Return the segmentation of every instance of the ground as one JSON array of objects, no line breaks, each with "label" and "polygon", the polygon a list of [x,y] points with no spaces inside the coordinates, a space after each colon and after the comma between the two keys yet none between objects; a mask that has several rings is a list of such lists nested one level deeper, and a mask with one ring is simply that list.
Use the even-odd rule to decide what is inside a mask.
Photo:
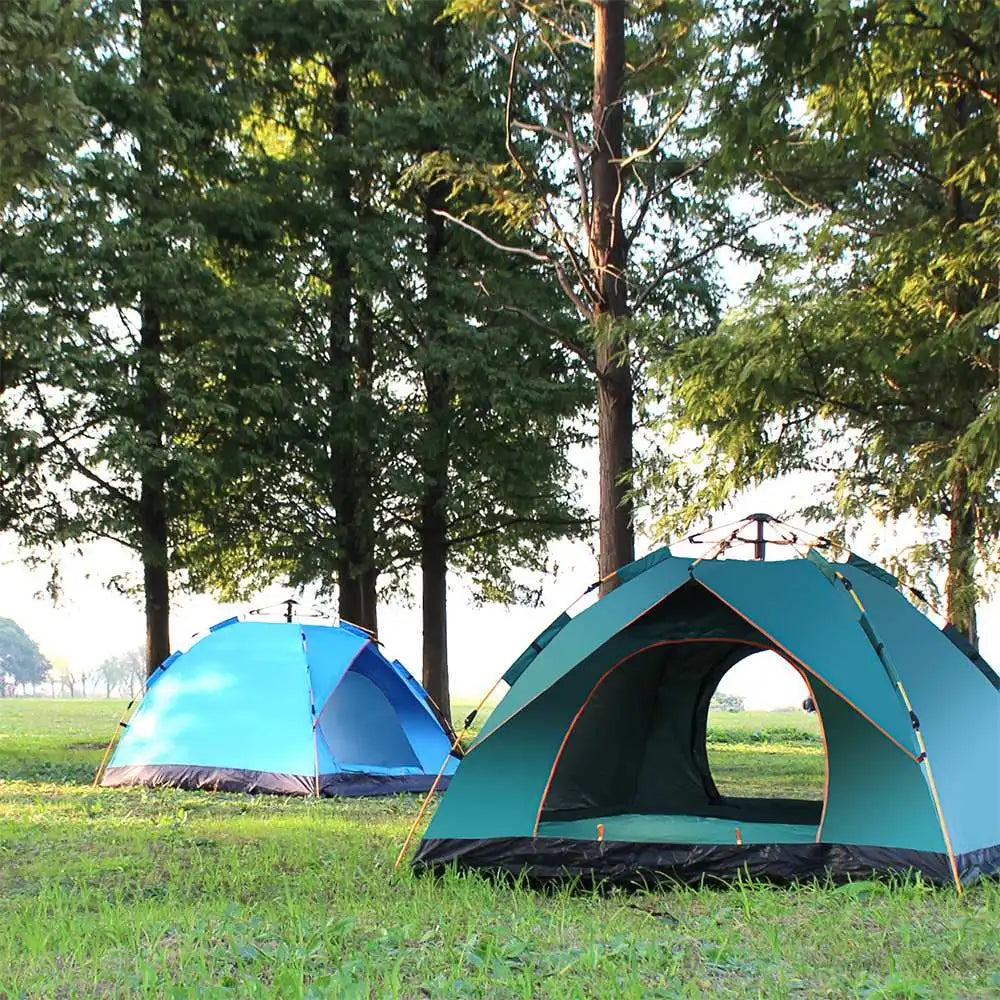
[{"label": "ground", "polygon": [[[647,894],[537,893],[523,887],[494,884],[479,877],[414,878],[407,868],[393,873],[392,862],[419,805],[415,797],[339,801],[89,787],[94,768],[122,707],[119,702],[0,699],[0,998],[199,997],[695,998],[1000,998],[1000,884],[975,885],[964,896],[911,881],[894,884],[860,882],[836,888],[811,883],[786,890],[747,883],[728,890],[673,890]],[[822,764],[813,718],[798,713],[713,714],[710,757],[720,785],[800,795],[822,790]]]}]

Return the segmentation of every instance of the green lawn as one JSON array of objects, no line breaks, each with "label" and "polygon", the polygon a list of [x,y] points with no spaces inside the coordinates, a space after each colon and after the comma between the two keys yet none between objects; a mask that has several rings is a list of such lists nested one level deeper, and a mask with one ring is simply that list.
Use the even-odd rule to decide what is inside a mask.
[{"label": "green lawn", "polygon": [[[672,890],[653,894],[542,894],[469,876],[434,880],[392,870],[392,861],[418,805],[416,799],[322,801],[146,790],[91,790],[89,780],[123,703],[99,701],[0,700],[0,998],[181,997],[436,997],[975,998],[1000,997],[1000,885],[977,885],[960,898],[950,889],[863,883],[832,889],[809,884],[787,890],[749,884],[725,891]],[[710,749],[717,780],[760,781],[779,793],[814,794],[822,785],[822,758],[812,721],[800,713],[728,715],[712,715]]]}]

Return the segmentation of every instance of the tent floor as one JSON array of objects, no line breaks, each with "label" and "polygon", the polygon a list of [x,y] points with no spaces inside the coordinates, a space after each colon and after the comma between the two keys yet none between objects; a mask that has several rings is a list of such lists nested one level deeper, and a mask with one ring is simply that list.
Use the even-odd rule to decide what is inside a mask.
[{"label": "tent floor", "polygon": [[743,844],[815,843],[818,827],[814,824],[802,824],[747,822],[689,815],[638,814],[622,814],[571,820],[549,820],[539,824],[538,836],[597,841],[597,824],[603,824],[603,840],[613,842],[695,844],[737,844],[736,832],[738,827]]}]

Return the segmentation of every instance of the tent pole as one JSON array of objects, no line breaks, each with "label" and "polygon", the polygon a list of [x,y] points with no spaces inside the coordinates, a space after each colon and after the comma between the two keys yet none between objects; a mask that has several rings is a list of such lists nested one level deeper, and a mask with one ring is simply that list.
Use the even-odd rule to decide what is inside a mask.
[{"label": "tent pole", "polygon": [[756,538],[754,544],[754,559],[762,561],[765,559],[766,547],[766,541],[764,531],[764,525],[767,520],[770,520],[769,515],[759,513],[752,515],[752,519],[756,522]]},{"label": "tent pole", "polygon": [[914,730],[920,751],[920,762],[925,766],[928,785],[934,805],[946,848],[952,875],[958,894],[963,895],[964,891],[958,871],[957,864],[943,813],[925,744],[921,731],[904,686],[901,680],[896,682],[898,689],[913,722]]},{"label": "tent pole", "polygon": [[918,764],[923,764],[926,770],[927,782],[943,837],[953,878],[959,895],[963,895],[963,889],[950,839],[936,787],[926,747],[921,730],[918,717],[914,711],[900,676],[891,662],[885,650],[884,645],[875,633],[867,616],[866,610],[851,582],[839,571],[836,576],[855,602],[861,614],[860,624],[884,669],[890,682],[897,689],[911,722],[919,754],[916,758]]},{"label": "tent pole", "polygon": [[[309,695],[312,727],[314,742],[314,782],[313,789],[315,797],[320,798],[320,788],[318,754],[318,735],[317,731],[318,723],[308,653],[308,648],[305,634],[299,630],[302,641],[302,648],[306,667],[308,691]],[[291,622],[291,607],[293,602],[288,601],[288,616],[287,621]]]},{"label": "tent pole", "polygon": [[502,675],[483,697],[478,705],[466,718],[460,732],[456,734],[451,747],[442,764],[440,769],[422,803],[419,811],[411,827],[394,863],[394,870],[398,870],[409,848],[416,831],[442,778],[449,759],[455,750],[462,747],[461,741],[479,712],[502,681]]},{"label": "tent pole", "polygon": [[114,746],[119,738],[122,729],[127,727],[125,720],[133,708],[144,696],[146,689],[145,683],[139,694],[131,700],[123,711],[107,745],[93,780],[92,787],[97,788],[102,777]]}]

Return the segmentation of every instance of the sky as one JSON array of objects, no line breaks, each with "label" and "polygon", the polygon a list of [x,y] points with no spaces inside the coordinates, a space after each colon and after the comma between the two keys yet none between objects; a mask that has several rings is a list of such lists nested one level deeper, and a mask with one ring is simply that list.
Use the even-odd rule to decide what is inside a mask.
[{"label": "sky", "polygon": [[[127,570],[138,576],[138,564],[111,541],[87,546],[59,560],[63,596],[54,604],[45,594],[47,572],[27,569],[9,540],[0,540],[0,617],[13,618],[35,641],[58,669],[66,664],[76,672],[89,672],[107,657],[143,645],[144,619],[140,601],[106,588],[104,581]],[[596,553],[585,543],[561,543],[552,550],[557,571],[544,582],[540,605],[533,607],[476,606],[467,585],[453,575],[449,591],[449,652],[452,700],[461,703],[477,702],[540,631],[577,598],[597,576]],[[747,709],[770,709],[799,705],[808,693],[797,673],[775,654],[761,653],[748,658],[727,675],[719,689],[743,696]],[[223,604],[206,595],[177,595],[172,611],[171,633],[174,649],[184,649],[212,624],[251,609],[275,604],[295,594],[285,587],[272,586],[244,605]],[[387,654],[403,662],[416,677],[420,675],[421,627],[419,607],[394,602],[379,607],[379,637]],[[758,509],[779,515],[794,507],[786,484],[771,483],[718,517],[716,523],[737,519]],[[995,600],[980,610],[981,646],[984,657],[995,665],[1000,663],[1000,601]],[[682,542],[670,545],[677,555],[705,555],[705,549]],[[639,556],[657,546],[641,537],[636,544]],[[886,555],[855,545],[856,551],[867,556]],[[747,548],[734,556],[748,559],[753,553]],[[776,558],[788,558],[786,548],[773,552]]]}]

